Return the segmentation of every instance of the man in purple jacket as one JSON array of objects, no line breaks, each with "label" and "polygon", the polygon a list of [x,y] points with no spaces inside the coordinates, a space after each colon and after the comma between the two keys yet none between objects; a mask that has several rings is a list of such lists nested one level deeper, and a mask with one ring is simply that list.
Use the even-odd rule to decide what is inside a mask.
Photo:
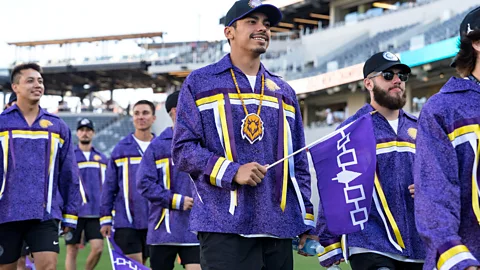
[{"label": "man in purple jacket", "polygon": [[148,201],[136,191],[136,173],[143,156],[154,135],[150,130],[156,118],[155,113],[155,107],[152,102],[145,100],[140,100],[133,106],[133,123],[136,131],[122,139],[115,147],[113,151],[109,162],[107,166],[106,178],[103,186],[100,211],[100,217],[101,231],[104,236],[110,237],[112,232],[112,210],[115,210],[114,223],[115,232],[114,239],[117,244],[125,255],[141,263],[145,263],[148,256],[148,252],[146,244],[148,221]]},{"label": "man in purple jacket", "polygon": [[[171,162],[171,146],[173,135],[173,127],[167,127],[160,135],[154,139],[146,151],[137,173],[137,189],[150,203],[147,242],[150,247],[150,264],[153,270],[170,270],[174,268],[175,259],[178,254],[186,270],[200,270],[200,255],[199,244],[195,234],[188,230],[190,211],[193,205],[192,193],[193,185],[188,174],[179,171],[177,167]],[[178,91],[168,96],[166,103],[166,108],[175,126]]]},{"label": "man in purple jacket", "polygon": [[67,125],[57,116],[50,114],[39,106],[40,99],[45,91],[40,66],[33,63],[18,65],[13,69],[11,77],[12,88],[17,95],[17,104],[10,107],[0,115],[0,238],[0,269],[16,269],[16,262],[20,256],[23,240],[28,245],[35,258],[35,266],[40,269],[55,269],[59,250],[59,220],[61,220],[61,226],[66,233],[75,228],[77,223],[77,211],[80,204],[80,195],[78,183],[78,177],[70,131]]},{"label": "man in purple jacket", "polygon": [[275,6],[262,4],[259,0],[243,0],[235,2],[227,14],[224,32],[231,46],[231,53],[215,64],[193,71],[184,82],[180,95],[177,110],[177,120],[173,138],[172,153],[173,163],[182,171],[189,173],[195,184],[194,204],[190,216],[190,230],[197,232],[200,243],[202,269],[293,269],[292,238],[300,234],[305,242],[307,232],[314,227],[313,207],[310,201],[311,185],[307,156],[305,151],[283,162],[267,171],[266,165],[274,163],[305,146],[301,112],[294,90],[283,80],[266,69],[260,62],[260,55],[266,52],[271,35],[270,27],[275,25],[281,20],[282,14]]},{"label": "man in purple jacket", "polygon": [[77,127],[77,135],[79,143],[75,150],[76,159],[79,170],[79,179],[80,191],[82,199],[82,205],[79,210],[79,218],[77,228],[72,232],[65,234],[65,240],[67,247],[65,266],[66,270],[72,270],[76,269],[76,258],[78,253],[78,249],[77,245],[81,243],[83,233],[86,241],[89,243],[91,250],[86,262],[85,269],[89,270],[94,269],[100,258],[103,248],[103,238],[100,232],[100,200],[102,187],[105,177],[105,173],[107,160],[106,157],[92,146],[92,141],[95,134],[93,122],[86,118],[78,120]]},{"label": "man in purple jacket", "polygon": [[[408,270],[422,269],[425,256],[424,244],[419,237],[415,227],[414,204],[413,166],[415,157],[415,138],[417,126],[417,118],[407,113],[402,109],[406,102],[406,96],[405,87],[411,71],[407,65],[401,63],[397,56],[390,52],[379,52],[370,57],[365,63],[363,70],[364,76],[364,84],[370,95],[371,103],[366,104],[351,117],[346,120],[341,126],[348,124],[367,114],[372,114],[373,130],[376,140],[376,152],[377,164],[372,206],[367,222],[363,230],[346,236],[350,264],[353,270],[375,269]],[[330,235],[323,215],[318,214],[317,227],[320,233],[320,243],[326,247],[324,253],[319,254],[319,261],[324,266],[329,266],[334,262],[338,262],[343,257],[340,242],[340,236]]]},{"label": "man in purple jacket", "polygon": [[427,256],[424,269],[440,269],[469,270],[480,269],[480,215],[479,194],[480,116],[480,6],[466,15],[460,26],[460,37],[459,50],[455,62],[456,70],[463,78],[452,78],[441,88],[440,92],[430,98],[422,109],[419,119],[419,127],[417,137],[417,154],[415,164],[415,212],[417,228],[427,247]]}]

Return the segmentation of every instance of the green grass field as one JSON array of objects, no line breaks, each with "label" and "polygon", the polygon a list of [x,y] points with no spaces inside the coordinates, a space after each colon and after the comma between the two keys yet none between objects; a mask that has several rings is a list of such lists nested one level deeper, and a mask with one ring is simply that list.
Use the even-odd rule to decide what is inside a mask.
[{"label": "green grass field", "polygon": [[[295,254],[294,257],[294,269],[297,270],[323,269],[325,269],[320,266],[316,257],[305,257]],[[105,242],[104,251],[100,261],[96,268],[101,270],[106,269],[106,270],[111,269],[111,265],[109,257],[108,250],[106,243]],[[77,269],[80,270],[84,269],[89,250],[89,246],[86,247],[80,251],[77,258]],[[63,238],[61,238],[61,248],[60,253],[58,259],[58,265],[57,269],[61,270],[65,270],[65,246]],[[343,263],[340,267],[344,270],[350,270],[349,266]],[[176,265],[174,269],[177,270],[183,269],[182,265]]]}]

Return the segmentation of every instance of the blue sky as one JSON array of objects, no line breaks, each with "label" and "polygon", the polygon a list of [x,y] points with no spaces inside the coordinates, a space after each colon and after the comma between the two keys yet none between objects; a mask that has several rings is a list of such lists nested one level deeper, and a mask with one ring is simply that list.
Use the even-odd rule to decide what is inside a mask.
[{"label": "blue sky", "polygon": [[[234,0],[211,0],[207,1],[193,0],[137,0],[131,1],[125,0],[8,0],[0,2],[0,9],[2,13],[0,17],[0,67],[6,67],[15,59],[15,50],[12,46],[8,46],[6,42],[42,40],[82,37],[151,32],[167,32],[164,38],[165,42],[203,40],[214,40],[223,39],[223,27],[218,24],[219,18],[227,13]],[[63,50],[57,50],[59,54],[63,54]],[[55,57],[61,58],[61,55]]]}]

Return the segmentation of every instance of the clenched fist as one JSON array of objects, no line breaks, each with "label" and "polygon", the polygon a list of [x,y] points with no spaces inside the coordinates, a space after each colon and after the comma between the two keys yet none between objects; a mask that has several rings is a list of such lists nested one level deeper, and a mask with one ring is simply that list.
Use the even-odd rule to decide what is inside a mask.
[{"label": "clenched fist", "polygon": [[105,237],[109,237],[111,236],[112,226],[110,225],[104,225],[106,226],[102,226],[100,231],[104,238]]},{"label": "clenched fist", "polygon": [[187,210],[192,209],[193,205],[193,198],[186,196],[185,195],[183,206],[183,210]]},{"label": "clenched fist", "polygon": [[235,182],[240,185],[244,185],[257,186],[263,179],[264,178],[267,171],[266,166],[263,166],[255,162],[245,164],[241,166],[240,167],[237,172],[234,178]]}]

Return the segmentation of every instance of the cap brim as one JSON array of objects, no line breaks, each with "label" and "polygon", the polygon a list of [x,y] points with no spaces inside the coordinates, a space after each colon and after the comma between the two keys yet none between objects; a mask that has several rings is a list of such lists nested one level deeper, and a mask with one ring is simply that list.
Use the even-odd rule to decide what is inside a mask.
[{"label": "cap brim", "polygon": [[281,12],[276,6],[268,4],[264,4],[250,10],[244,14],[235,19],[230,22],[227,26],[231,26],[236,21],[246,17],[247,16],[252,13],[257,12],[262,13],[266,15],[269,21],[271,26],[275,26],[281,21],[283,16]]},{"label": "cap brim", "polygon": [[452,61],[450,65],[450,67],[455,68],[456,68],[456,56]]},{"label": "cap brim", "polygon": [[407,73],[411,73],[411,68],[408,66],[404,64],[392,62],[393,63],[387,63],[379,67],[375,70],[377,72],[384,71],[394,67],[397,68],[398,68],[403,71],[406,71]]}]

